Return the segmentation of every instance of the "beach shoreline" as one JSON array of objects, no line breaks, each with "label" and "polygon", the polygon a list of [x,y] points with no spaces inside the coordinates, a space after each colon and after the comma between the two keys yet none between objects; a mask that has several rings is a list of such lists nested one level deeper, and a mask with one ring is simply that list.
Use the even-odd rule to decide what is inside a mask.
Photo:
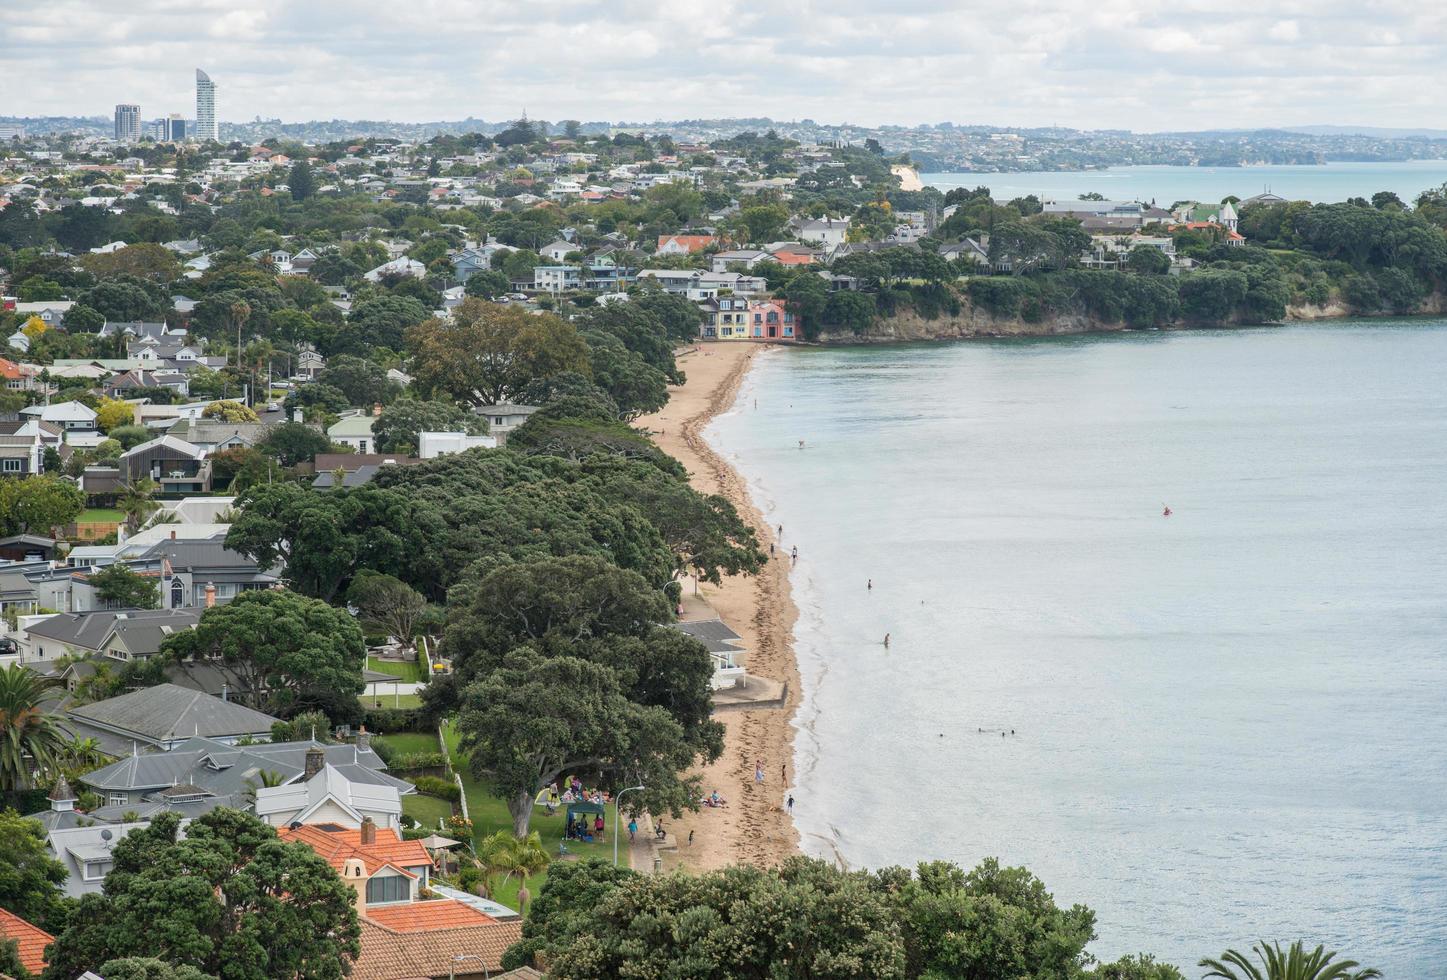
[{"label": "beach shoreline", "polygon": [[[699,583],[699,593],[743,639],[744,664],[749,674],[781,682],[788,687],[783,708],[727,711],[715,716],[725,727],[725,750],[717,761],[700,769],[705,794],[716,791],[729,802],[726,808],[708,808],[665,823],[678,842],[677,851],[662,851],[665,865],[704,871],[739,862],[767,867],[799,852],[799,835],[785,808],[786,791],[793,777],[795,732],[791,722],[799,701],[799,678],[792,633],[798,612],[791,598],[788,563],[782,546],[757,576],[729,576],[719,585]],[[683,464],[695,489],[727,498],[753,529],[764,552],[776,537],[750,496],[746,480],[708,442],[703,432],[715,417],[731,410],[751,366],[768,347],[751,343],[717,343],[689,349],[677,358],[687,382],[670,390],[670,403],[657,413],[638,419],[637,426],[652,433],[656,445]],[[764,782],[755,781],[755,760],[762,761]],[[684,590],[691,594],[694,585],[690,579]]]}]

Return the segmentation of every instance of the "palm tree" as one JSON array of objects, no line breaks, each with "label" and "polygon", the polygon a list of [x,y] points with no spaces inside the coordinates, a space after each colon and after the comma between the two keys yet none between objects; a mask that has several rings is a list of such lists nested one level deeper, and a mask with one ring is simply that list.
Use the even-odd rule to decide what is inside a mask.
[{"label": "palm tree", "polygon": [[520,878],[520,885],[518,894],[519,912],[525,912],[530,898],[526,884],[529,877],[545,870],[550,862],[551,857],[541,841],[539,832],[535,830],[522,839],[516,839],[515,865]]},{"label": "palm tree", "polygon": [[128,532],[134,533],[149,514],[160,506],[152,499],[158,485],[147,477],[138,481],[124,485],[117,502],[126,517],[126,525]]},{"label": "palm tree", "polygon": [[254,806],[258,788],[269,788],[281,786],[285,778],[279,773],[268,770],[261,770],[256,774],[256,778],[246,780],[243,794],[247,802]]},{"label": "palm tree", "polygon": [[88,770],[102,765],[108,757],[101,748],[100,744],[96,738],[92,737],[72,739],[66,747],[66,755],[70,765],[83,768]]},{"label": "palm tree", "polygon": [[14,791],[30,788],[32,774],[37,772],[45,776],[57,770],[66,757],[66,747],[72,736],[44,710],[45,691],[56,682],[45,679],[17,663],[0,671],[0,791]]},{"label": "palm tree", "polygon": [[1359,968],[1357,961],[1347,960],[1333,962],[1338,953],[1326,951],[1322,944],[1308,953],[1300,939],[1283,953],[1279,943],[1268,944],[1263,940],[1251,948],[1261,962],[1259,966],[1234,949],[1228,949],[1219,960],[1203,958],[1198,965],[1209,970],[1202,979],[1218,978],[1222,980],[1371,980],[1382,977],[1382,972],[1374,968]]},{"label": "palm tree", "polygon": [[515,875],[521,880],[518,898],[521,912],[526,907],[529,897],[526,885],[527,878],[545,869],[551,859],[540,838],[539,832],[535,831],[520,839],[507,830],[500,830],[480,841],[478,849],[478,859],[481,866],[483,887],[487,898],[492,898],[494,891],[493,876],[501,873],[503,877],[501,883],[505,883]]}]

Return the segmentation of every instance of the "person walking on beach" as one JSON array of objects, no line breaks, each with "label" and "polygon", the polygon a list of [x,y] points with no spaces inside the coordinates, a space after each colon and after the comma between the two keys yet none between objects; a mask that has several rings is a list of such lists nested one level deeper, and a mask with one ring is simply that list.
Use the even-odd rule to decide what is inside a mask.
[{"label": "person walking on beach", "polygon": [[792,549],[791,559],[794,564],[797,564],[798,552],[797,546],[794,546]]},{"label": "person walking on beach", "polygon": [[762,760],[756,760],[755,765],[755,782],[761,784],[764,782],[764,769]]},{"label": "person walking on beach", "polygon": [[792,816],[795,801],[791,794],[787,799],[786,803],[787,811]]},{"label": "person walking on beach", "polygon": [[782,524],[778,526],[777,536],[781,541],[784,531]]},{"label": "person walking on beach", "polygon": [[772,542],[770,542],[770,556],[772,557],[775,553],[775,544]]},{"label": "person walking on beach", "polygon": [[687,846],[691,847],[692,843],[693,843],[695,830],[690,829],[689,834],[687,840]]},{"label": "person walking on beach", "polygon": [[867,590],[872,592],[872,578],[867,580]]}]

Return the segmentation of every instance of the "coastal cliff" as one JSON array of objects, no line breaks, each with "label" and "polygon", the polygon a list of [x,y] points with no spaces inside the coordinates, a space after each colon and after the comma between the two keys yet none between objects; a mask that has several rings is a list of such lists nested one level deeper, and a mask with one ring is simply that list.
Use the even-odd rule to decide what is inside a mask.
[{"label": "coastal cliff", "polygon": [[[947,339],[1022,336],[1055,336],[1119,332],[1130,328],[1124,322],[1103,320],[1084,313],[1049,314],[1033,320],[997,316],[975,306],[962,296],[958,313],[945,313],[928,319],[913,307],[902,307],[891,315],[877,317],[866,330],[857,333],[847,329],[824,329],[815,340],[822,344],[881,344]],[[1320,321],[1358,316],[1414,316],[1447,314],[1447,295],[1439,292],[1428,296],[1412,310],[1395,313],[1388,311],[1366,314],[1354,310],[1338,299],[1322,305],[1289,305],[1282,323]],[[1164,329],[1210,329],[1206,325],[1178,322]]]}]

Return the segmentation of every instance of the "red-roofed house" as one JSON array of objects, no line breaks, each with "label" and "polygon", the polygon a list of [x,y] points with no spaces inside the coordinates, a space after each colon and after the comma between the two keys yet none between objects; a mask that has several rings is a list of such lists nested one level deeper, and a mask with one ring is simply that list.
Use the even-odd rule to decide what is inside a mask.
[{"label": "red-roofed house", "polygon": [[712,235],[668,235],[659,237],[656,255],[679,255],[700,252],[717,243],[718,239]]},{"label": "red-roofed house", "polygon": [[54,941],[54,937],[40,928],[4,909],[0,909],[0,939],[14,941],[17,946],[19,959],[25,970],[37,977],[44,971],[46,963],[44,953],[47,946]]},{"label": "red-roofed house", "polygon": [[787,266],[799,266],[812,264],[819,260],[819,251],[813,247],[801,244],[787,244],[773,250],[771,256],[773,260]]},{"label": "red-roofed house", "polygon": [[393,829],[376,827],[368,817],[357,830],[333,824],[303,825],[279,830],[281,840],[306,843],[330,864],[355,891],[357,912],[361,921],[361,954],[351,970],[351,980],[434,980],[442,977],[481,978],[500,970],[503,952],[521,936],[521,920],[501,921],[459,898],[419,899],[419,890],[428,886],[432,860],[420,841],[404,841]]},{"label": "red-roofed house", "polygon": [[367,817],[359,829],[350,829],[337,824],[309,824],[277,831],[282,840],[306,843],[357,888],[356,882],[349,877],[348,869],[361,868],[361,885],[358,889],[359,910],[372,906],[416,901],[419,888],[428,887],[432,865],[431,857],[419,841],[406,841],[392,828],[379,828]]}]

